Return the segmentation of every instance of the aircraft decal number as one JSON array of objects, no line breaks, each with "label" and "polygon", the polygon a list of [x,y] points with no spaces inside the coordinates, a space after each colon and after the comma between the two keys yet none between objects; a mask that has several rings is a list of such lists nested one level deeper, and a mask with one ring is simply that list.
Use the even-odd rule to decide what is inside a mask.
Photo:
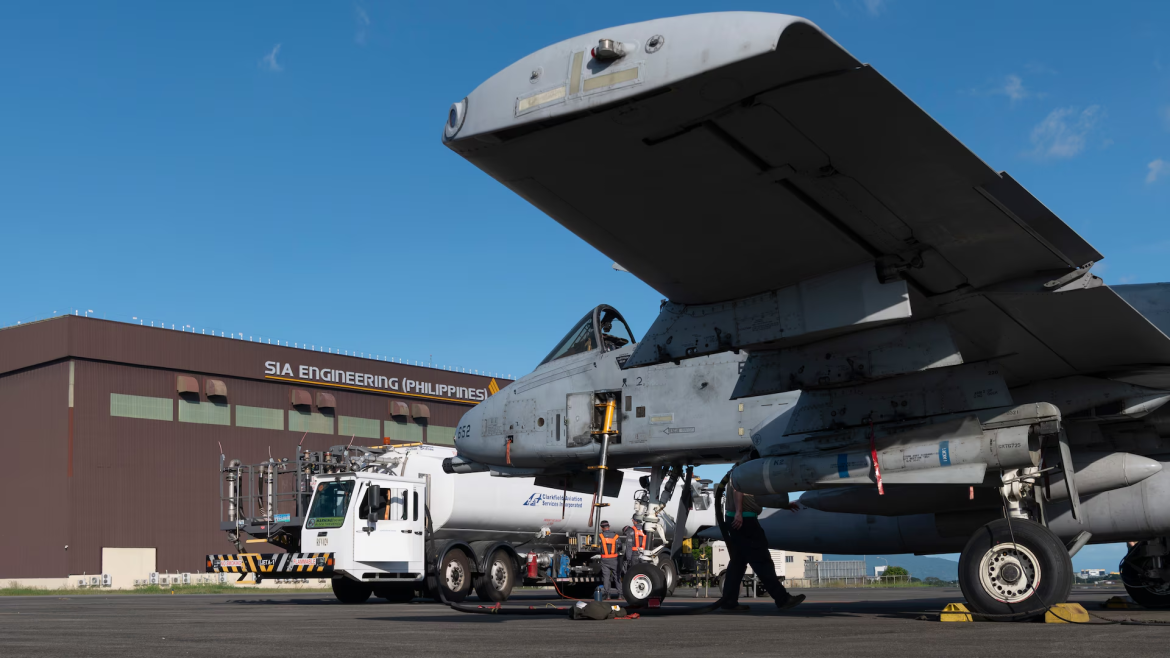
[{"label": "aircraft decal number", "polygon": [[469,438],[471,429],[470,425],[462,425],[457,428],[455,437],[457,440]]}]

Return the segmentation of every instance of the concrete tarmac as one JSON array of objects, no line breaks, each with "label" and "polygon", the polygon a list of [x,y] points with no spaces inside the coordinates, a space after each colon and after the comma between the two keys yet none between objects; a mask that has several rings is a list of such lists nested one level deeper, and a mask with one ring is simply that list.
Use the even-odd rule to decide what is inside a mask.
[{"label": "concrete tarmac", "polygon": [[[572,621],[561,615],[542,617],[464,614],[432,602],[344,605],[323,594],[132,595],[0,597],[0,656],[204,656],[227,657],[300,656],[545,656],[774,655],[799,657],[840,656],[981,656],[1022,653],[1064,656],[1165,656],[1170,642],[1170,611],[1102,611],[1099,604],[1112,595],[1125,595],[1121,589],[1075,589],[1072,600],[1107,619],[1164,622],[1165,626],[1077,625],[1024,623],[941,623],[923,612],[940,610],[946,603],[963,601],[957,588],[919,588],[911,589],[808,589],[806,603],[782,614],[766,599],[741,599],[753,607],[750,613],[714,613],[696,616],[654,616],[653,611],[636,620]],[[570,605],[539,591],[521,591],[505,606],[534,607]],[[700,607],[710,601],[680,589],[665,607],[672,610]]]}]

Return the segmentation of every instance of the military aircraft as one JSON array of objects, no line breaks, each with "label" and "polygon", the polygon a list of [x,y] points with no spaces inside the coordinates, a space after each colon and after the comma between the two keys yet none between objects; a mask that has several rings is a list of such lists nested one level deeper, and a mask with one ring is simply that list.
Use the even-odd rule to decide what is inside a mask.
[{"label": "military aircraft", "polygon": [[810,22],[793,16],[733,12],[669,18],[605,29],[554,44],[513,63],[450,107],[443,143],[544,212],[668,298],[640,343],[614,308],[600,307],[581,320],[536,369],[469,412],[460,423],[451,470],[531,477],[556,488],[604,489],[604,466],[651,466],[650,495],[656,499],[692,464],[735,461],[732,484],[744,492],[779,497],[801,490],[802,513],[773,516],[772,539],[785,549],[848,553],[961,551],[960,582],[969,604],[979,613],[1029,616],[1067,598],[1073,578],[1070,556],[1087,543],[1138,541],[1121,566],[1126,587],[1137,602],[1153,607],[1170,606],[1170,393],[1170,286],[1106,286],[1091,270],[1103,256],[1004,171],[990,168],[868,64],[862,63]]}]

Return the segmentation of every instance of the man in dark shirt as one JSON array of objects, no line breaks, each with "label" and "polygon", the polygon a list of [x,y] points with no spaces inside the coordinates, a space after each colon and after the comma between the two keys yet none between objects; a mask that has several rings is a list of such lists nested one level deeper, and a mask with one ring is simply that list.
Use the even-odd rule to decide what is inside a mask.
[{"label": "man in dark shirt", "polygon": [[[805,599],[804,595],[791,595],[783,586],[776,573],[764,532],[758,521],[758,516],[762,508],[752,496],[735,490],[729,485],[727,491],[728,542],[732,557],[725,574],[721,610],[740,612],[750,610],[749,606],[738,604],[740,588],[748,563],[773,599],[777,607],[784,611],[793,608]],[[795,512],[800,508],[795,502],[788,507]]]}]

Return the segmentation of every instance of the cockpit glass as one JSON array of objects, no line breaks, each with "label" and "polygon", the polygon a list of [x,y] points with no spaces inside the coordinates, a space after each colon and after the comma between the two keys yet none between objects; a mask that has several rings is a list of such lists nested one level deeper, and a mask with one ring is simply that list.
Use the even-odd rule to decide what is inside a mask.
[{"label": "cockpit glass", "polygon": [[598,347],[594,333],[593,318],[593,313],[591,312],[580,321],[574,327],[548,356],[542,361],[541,365],[548,362],[576,354],[586,352]]},{"label": "cockpit glass", "polygon": [[613,350],[634,342],[632,333],[622,317],[613,309],[607,308],[601,313],[600,324],[602,338],[606,351]]}]

